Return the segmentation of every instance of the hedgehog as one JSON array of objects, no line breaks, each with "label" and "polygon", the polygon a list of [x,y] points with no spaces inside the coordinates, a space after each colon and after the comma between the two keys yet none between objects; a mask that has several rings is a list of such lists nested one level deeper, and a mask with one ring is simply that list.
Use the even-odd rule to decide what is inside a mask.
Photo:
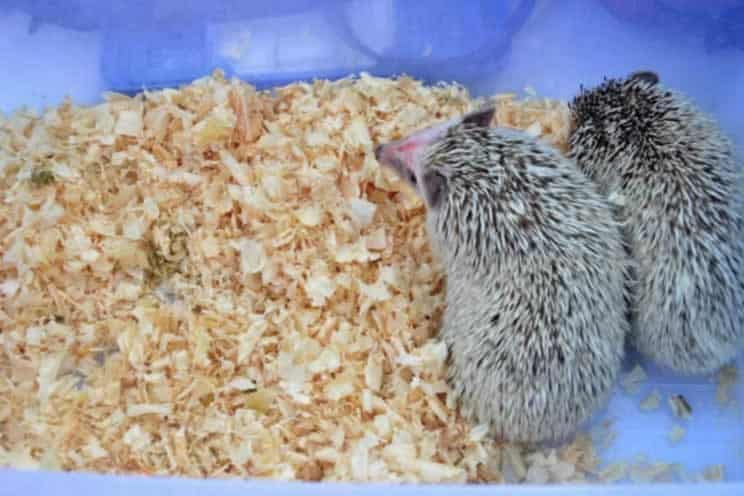
[{"label": "hedgehog", "polygon": [[405,138],[378,146],[374,152],[379,163],[397,172],[421,197],[426,208],[426,229],[434,253],[446,274],[445,307],[438,338],[447,345],[447,379],[464,415],[475,423],[486,424],[497,440],[526,443],[561,442],[576,433],[606,402],[621,365],[629,324],[626,317],[625,284],[628,263],[623,245],[621,227],[613,215],[610,204],[576,165],[550,146],[520,130],[490,126],[496,108],[487,107],[415,132]]},{"label": "hedgehog", "polygon": [[742,242],[742,175],[737,166],[732,145],[713,121],[696,107],[688,97],[661,84],[657,73],[643,69],[620,79],[606,79],[594,89],[582,89],[569,105],[572,122],[568,154],[611,202],[623,227],[626,246],[632,260],[634,276],[631,282],[631,329],[629,340],[641,355],[661,366],[683,375],[712,373],[734,357],[744,344],[744,246]]}]

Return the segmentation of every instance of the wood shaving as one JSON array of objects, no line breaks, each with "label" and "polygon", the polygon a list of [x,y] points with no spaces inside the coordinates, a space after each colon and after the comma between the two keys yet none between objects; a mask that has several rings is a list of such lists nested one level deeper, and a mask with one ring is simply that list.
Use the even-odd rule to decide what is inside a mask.
[{"label": "wood shaving", "polygon": [[686,429],[676,424],[674,424],[668,435],[668,438],[672,444],[676,444],[682,440],[686,434]]},{"label": "wood shaving", "polygon": [[559,459],[568,463],[574,466],[576,471],[575,475],[571,480],[582,481],[587,480],[586,476],[590,474],[595,473],[600,461],[595,451],[591,436],[584,434],[579,434],[573,442],[561,448],[558,455]]},{"label": "wood shaving", "polygon": [[658,389],[655,389],[641,401],[640,405],[640,409],[645,412],[655,410],[659,408],[661,400],[661,394]]},{"label": "wood shaving", "polygon": [[[39,115],[25,110],[0,119],[0,291],[0,366],[6,379],[0,382],[0,464],[14,467],[211,477],[417,482],[504,482],[502,460],[521,480],[547,478],[558,481],[581,481],[598,465],[591,442],[583,435],[560,450],[543,455],[533,449],[496,443],[482,427],[468,425],[457,410],[445,381],[446,348],[433,338],[443,311],[444,276],[432,253],[424,230],[424,205],[406,185],[374,160],[373,146],[481,106],[459,85],[426,86],[410,78],[382,79],[367,75],[331,82],[297,83],[266,93],[217,72],[182,88],[143,93],[132,97],[111,93],[97,106],[83,107],[68,101]],[[570,115],[564,101],[496,95],[496,124],[526,129],[565,151]]]},{"label": "wood shaving", "polygon": [[608,419],[593,427],[591,431],[591,437],[596,448],[603,451],[609,448],[613,444],[617,437],[617,432],[614,428],[614,420]]},{"label": "wood shaving", "polygon": [[738,382],[738,368],[734,365],[726,365],[720,369],[717,375],[717,384],[716,399],[718,404],[723,407],[728,406],[734,403],[735,399],[730,396],[732,387]]},{"label": "wood shaving", "polygon": [[519,447],[510,445],[505,447],[504,452],[504,460],[505,466],[504,470],[505,472],[509,471],[512,475],[515,481],[521,481],[525,479],[528,471],[528,468]]},{"label": "wood shaving", "polygon": [[628,462],[620,461],[609,464],[598,473],[597,477],[600,482],[609,483],[619,481],[627,477],[628,469]]},{"label": "wood shaving", "polygon": [[685,468],[680,464],[677,468],[677,475],[680,482],[685,483],[698,483],[703,480],[702,475],[696,474]]},{"label": "wood shaving", "polygon": [[563,458],[554,449],[546,452],[537,452],[529,454],[526,458],[528,463],[528,468],[525,475],[525,481],[529,483],[541,484],[550,483],[560,483],[570,481],[574,478],[576,469],[575,465],[567,459]]},{"label": "wood shaving", "polygon": [[648,379],[648,377],[645,371],[640,364],[636,364],[631,371],[624,375],[621,380],[621,386],[627,395],[633,395],[638,393],[642,384]]},{"label": "wood shaving", "polygon": [[631,464],[629,472],[630,479],[634,482],[639,483],[662,482],[669,482],[673,480],[679,466],[676,464],[671,464],[660,462],[648,462],[644,456],[640,456]]},{"label": "wood shaving", "polygon": [[692,414],[692,409],[688,401],[682,395],[678,394],[673,394],[668,397],[668,403],[673,414],[676,417],[683,420],[686,420],[690,418]]},{"label": "wood shaving", "polygon": [[705,467],[702,475],[705,481],[712,482],[723,481],[725,477],[725,467],[719,464]]}]

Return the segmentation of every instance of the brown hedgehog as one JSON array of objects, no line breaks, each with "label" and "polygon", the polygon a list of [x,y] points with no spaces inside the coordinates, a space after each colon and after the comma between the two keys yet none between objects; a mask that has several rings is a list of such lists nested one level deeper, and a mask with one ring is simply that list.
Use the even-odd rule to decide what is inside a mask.
[{"label": "brown hedgehog", "polygon": [[427,231],[447,273],[446,306],[440,336],[448,346],[448,380],[472,420],[489,424],[493,435],[506,440],[521,442],[560,441],[569,436],[604,403],[620,368],[628,326],[624,290],[627,262],[619,223],[613,217],[610,205],[572,161],[521,131],[489,127],[495,109],[489,108],[422,130],[404,139],[377,147],[377,160],[393,168],[415,188],[427,204]]},{"label": "brown hedgehog", "polygon": [[709,373],[732,359],[744,345],[744,257],[742,203],[742,178],[731,145],[711,119],[705,116],[684,96],[661,86],[657,73],[642,70],[624,79],[612,79],[589,91],[582,91],[571,104],[574,129],[570,137],[570,155],[587,175],[597,183],[602,193],[616,205],[636,272],[631,291],[633,320],[631,339],[640,352],[661,365],[681,373]]}]

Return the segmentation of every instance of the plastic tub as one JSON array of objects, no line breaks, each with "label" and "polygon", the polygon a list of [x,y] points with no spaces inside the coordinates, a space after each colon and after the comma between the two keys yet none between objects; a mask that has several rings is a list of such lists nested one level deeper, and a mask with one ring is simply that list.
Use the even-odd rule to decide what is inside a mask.
[{"label": "plastic tub", "polygon": [[[646,2],[610,0],[574,0],[559,2],[529,0],[449,2],[445,0],[275,0],[271,2],[248,2],[237,0],[145,0],[99,2],[95,0],[5,0],[0,6],[0,65],[1,76],[0,110],[9,112],[23,105],[40,106],[58,104],[66,94],[83,103],[94,103],[104,90],[131,92],[186,83],[219,67],[262,88],[313,77],[334,78],[363,70],[381,76],[404,72],[427,81],[459,80],[475,94],[522,90],[527,85],[546,97],[571,98],[580,84],[593,85],[604,76],[622,75],[638,68],[654,68],[666,83],[691,95],[703,109],[715,116],[740,149],[744,143],[744,91],[744,0],[653,0]],[[618,438],[603,454],[603,463],[629,459],[640,453],[699,472],[707,464],[725,464],[727,483],[680,486],[672,484],[639,485],[511,487],[388,486],[336,484],[294,484],[250,481],[194,480],[15,471],[0,471],[0,494],[184,494],[375,494],[383,490],[393,494],[472,494],[677,494],[744,495],[744,425],[740,410],[722,412],[715,402],[716,383],[709,378],[685,378],[663,373],[644,363],[650,377],[638,395],[628,396],[618,391],[596,422],[613,417]],[[665,438],[674,421],[666,408],[640,415],[638,405],[641,396],[655,387],[663,394],[682,393],[696,407],[684,441],[672,447]],[[734,388],[739,399],[744,398],[744,385],[740,380]]]}]

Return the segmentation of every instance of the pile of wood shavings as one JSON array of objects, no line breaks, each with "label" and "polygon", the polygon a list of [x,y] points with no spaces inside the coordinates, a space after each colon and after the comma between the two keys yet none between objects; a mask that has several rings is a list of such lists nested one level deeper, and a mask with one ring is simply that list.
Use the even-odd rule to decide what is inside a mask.
[{"label": "pile of wood shavings", "polygon": [[[433,338],[443,309],[443,273],[432,257],[423,227],[424,209],[418,197],[374,160],[373,145],[476,108],[480,103],[455,84],[429,87],[411,79],[358,78],[292,85],[267,93],[217,73],[190,85],[131,97],[109,94],[100,106],[80,107],[67,102],[38,116],[26,111],[0,120],[0,265],[0,371],[0,466],[217,477],[270,477],[279,479],[381,481],[581,481],[598,465],[587,435],[556,451],[538,453],[523,446],[500,446],[460,417],[443,378],[445,348]],[[518,101],[513,94],[496,96],[497,124],[528,129],[564,151],[569,128],[566,104],[535,98]]]}]

